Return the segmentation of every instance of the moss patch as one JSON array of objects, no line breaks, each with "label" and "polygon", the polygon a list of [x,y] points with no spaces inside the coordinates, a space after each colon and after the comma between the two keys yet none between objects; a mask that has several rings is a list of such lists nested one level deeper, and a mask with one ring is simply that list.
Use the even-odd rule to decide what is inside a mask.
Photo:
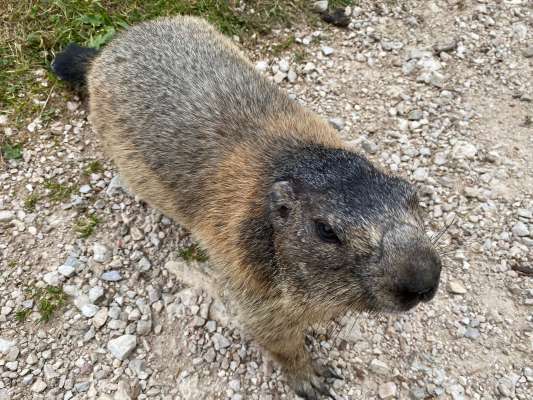
[{"label": "moss patch", "polygon": [[206,252],[206,251],[201,248],[196,244],[192,245],[179,251],[179,256],[185,260],[186,261],[193,261],[204,262],[208,260],[208,256]]},{"label": "moss patch", "polygon": [[96,215],[91,215],[87,217],[82,217],[77,220],[75,224],[74,228],[80,238],[87,238],[93,234],[96,227],[101,221]]}]

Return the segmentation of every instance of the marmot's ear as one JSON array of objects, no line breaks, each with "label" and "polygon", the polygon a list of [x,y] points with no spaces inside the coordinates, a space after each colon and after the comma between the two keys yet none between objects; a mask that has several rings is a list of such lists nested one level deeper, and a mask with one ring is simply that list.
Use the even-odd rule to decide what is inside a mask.
[{"label": "marmot's ear", "polygon": [[273,184],[271,193],[270,194],[270,206],[271,214],[274,220],[286,220],[290,213],[295,201],[294,191],[291,182],[287,181],[278,181]]}]

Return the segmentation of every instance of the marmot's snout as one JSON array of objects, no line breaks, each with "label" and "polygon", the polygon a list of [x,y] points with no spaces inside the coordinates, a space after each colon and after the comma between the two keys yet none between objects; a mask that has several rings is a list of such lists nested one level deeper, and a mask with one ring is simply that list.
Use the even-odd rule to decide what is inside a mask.
[{"label": "marmot's snout", "polygon": [[407,310],[422,302],[427,302],[434,297],[438,289],[442,264],[440,258],[428,238],[419,227],[408,224],[390,229],[383,235],[383,265],[389,279],[388,285],[393,299],[394,308],[401,310]]}]

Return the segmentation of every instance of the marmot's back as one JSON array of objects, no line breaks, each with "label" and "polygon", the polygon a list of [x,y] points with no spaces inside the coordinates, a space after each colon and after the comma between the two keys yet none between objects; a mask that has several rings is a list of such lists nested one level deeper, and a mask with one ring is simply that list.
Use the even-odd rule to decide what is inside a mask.
[{"label": "marmot's back", "polygon": [[251,65],[231,42],[203,20],[190,17],[177,17],[153,21],[130,28],[103,50],[92,66],[89,76],[89,91],[93,97],[101,92],[112,93],[117,102],[122,102],[119,109],[126,108],[130,114],[146,118],[137,121],[150,127],[156,126],[161,130],[176,134],[177,122],[181,134],[196,133],[199,127],[211,129],[214,137],[228,136],[231,125],[238,124],[238,129],[230,133],[236,135],[250,134],[242,125],[286,111],[290,101],[272,84],[257,74]]},{"label": "marmot's back", "polygon": [[151,199],[152,205],[185,221],[187,217],[176,209],[176,204],[185,205],[198,202],[197,196],[205,195],[202,185],[211,178],[225,153],[243,141],[259,139],[255,135],[261,135],[264,122],[298,107],[272,84],[258,74],[232,43],[203,20],[190,17],[177,17],[153,21],[129,28],[107,46],[93,62],[88,77],[91,120],[128,183],[144,198]]}]

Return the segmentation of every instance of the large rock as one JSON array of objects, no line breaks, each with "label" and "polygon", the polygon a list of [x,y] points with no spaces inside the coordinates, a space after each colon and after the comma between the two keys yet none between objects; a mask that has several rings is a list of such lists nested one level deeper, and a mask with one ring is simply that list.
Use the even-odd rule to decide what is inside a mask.
[{"label": "large rock", "polygon": [[455,144],[452,150],[452,157],[456,159],[472,159],[476,156],[477,152],[477,147],[472,144],[464,141],[460,141]]},{"label": "large rock", "polygon": [[522,222],[517,222],[512,228],[512,233],[516,236],[521,237],[530,235],[529,234],[529,230],[527,226],[527,225]]},{"label": "large rock", "polygon": [[396,395],[397,387],[395,383],[393,382],[386,382],[388,383],[381,384],[378,389],[378,394],[381,400],[382,399],[390,399],[395,397]]},{"label": "large rock", "polygon": [[119,175],[115,175],[111,180],[106,190],[106,194],[111,197],[117,194],[123,193],[128,194],[129,190],[124,181],[123,181]]},{"label": "large rock", "polygon": [[213,280],[203,265],[195,261],[190,262],[180,261],[169,261],[165,264],[165,268],[170,272],[176,276],[176,278],[186,285],[198,289],[202,289],[211,292],[213,285]]},{"label": "large rock", "polygon": [[7,223],[11,222],[15,217],[15,214],[11,211],[0,211],[0,224]]},{"label": "large rock", "polygon": [[0,353],[2,354],[6,354],[15,346],[15,342],[10,340],[5,339],[0,337]]},{"label": "large rock", "polygon": [[112,339],[108,342],[107,348],[110,353],[115,357],[121,361],[126,359],[133,351],[137,345],[137,337],[134,335],[122,335],[122,336]]},{"label": "large rock", "polygon": [[387,364],[377,359],[373,359],[370,364],[370,370],[375,373],[381,375],[387,375],[389,372],[389,368]]},{"label": "large rock", "polygon": [[467,290],[462,283],[456,280],[450,280],[448,284],[448,289],[450,293],[455,294],[466,294]]}]

